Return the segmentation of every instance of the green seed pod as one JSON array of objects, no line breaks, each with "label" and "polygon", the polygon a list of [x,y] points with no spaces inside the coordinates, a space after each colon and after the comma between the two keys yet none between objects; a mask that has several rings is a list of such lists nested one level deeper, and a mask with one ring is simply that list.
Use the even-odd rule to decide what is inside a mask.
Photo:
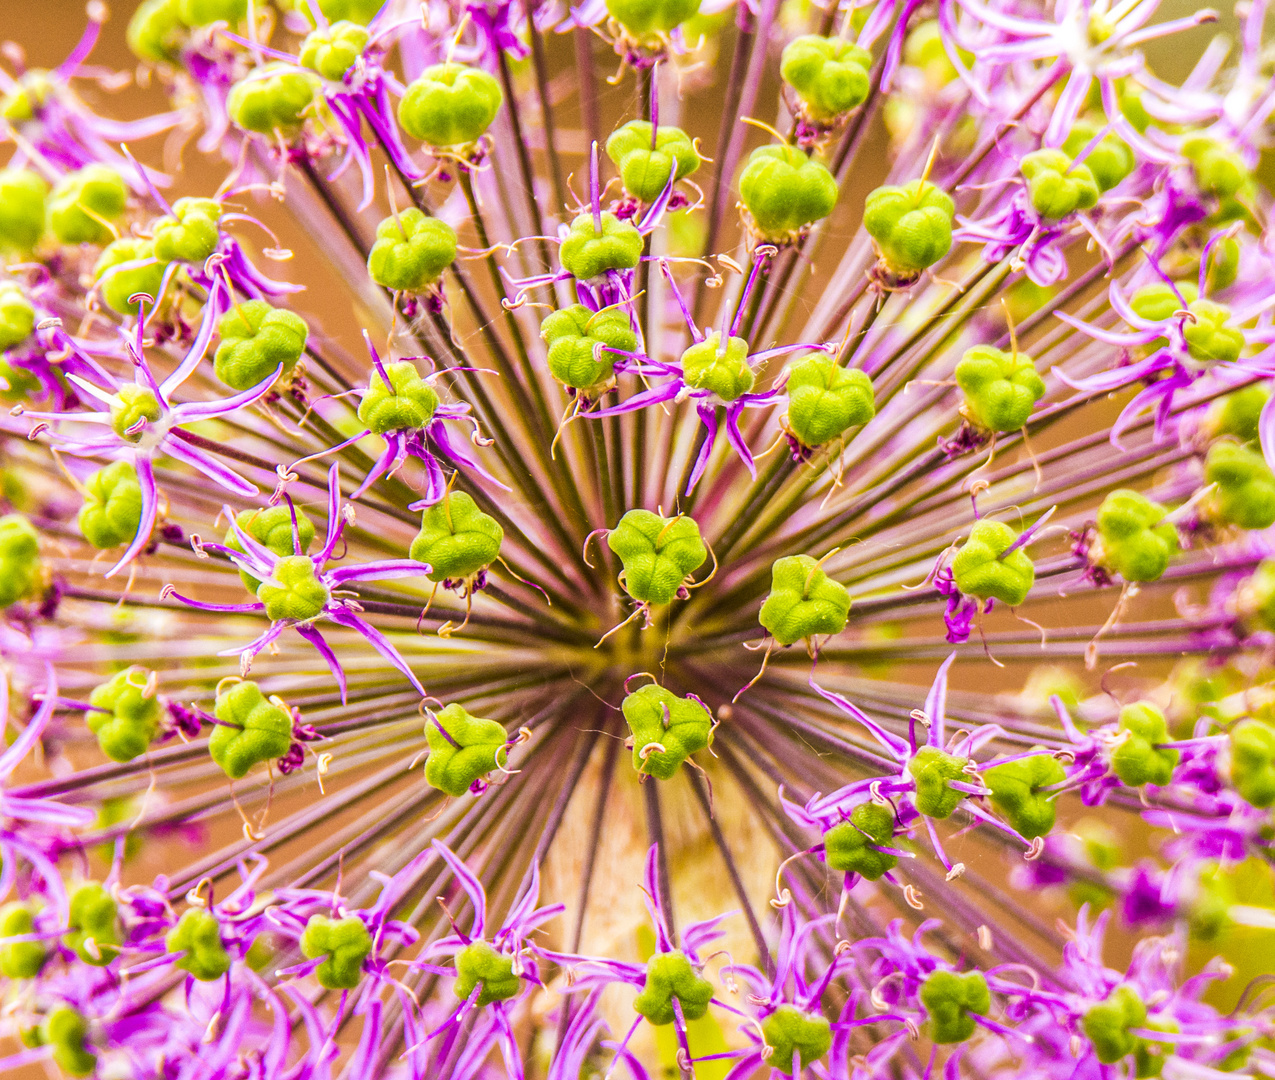
[{"label": "green seed pod", "polygon": [[418,293],[425,292],[438,281],[444,271],[454,262],[457,251],[457,238],[453,229],[441,219],[428,216],[416,208],[410,208],[383,220],[377,227],[375,241],[368,255],[368,273],[376,284],[391,290]]},{"label": "green seed pod", "polygon": [[285,756],[292,744],[293,718],[276,698],[267,700],[256,683],[247,680],[229,685],[218,693],[213,713],[219,722],[210,735],[208,747],[211,758],[231,780],[242,779],[255,765]]},{"label": "green seed pod", "polygon": [[277,951],[270,935],[261,934],[253,939],[248,951],[243,958],[244,964],[249,968],[259,973],[263,973],[268,965],[277,954]]},{"label": "green seed pod", "polygon": [[852,598],[845,586],[828,577],[816,560],[806,554],[777,559],[772,568],[772,587],[760,610],[759,622],[781,646],[789,646],[800,640],[815,636],[837,634],[846,628]]},{"label": "green seed pod", "polygon": [[231,120],[241,129],[267,135],[277,132],[286,137],[295,135],[313,109],[315,101],[321,90],[321,82],[314,74],[280,63],[267,63],[233,85],[227,98],[226,106]]},{"label": "green seed pod", "polygon": [[674,126],[659,126],[652,138],[652,125],[649,121],[633,120],[616,129],[607,139],[605,150],[618,171],[625,190],[629,195],[645,203],[654,202],[666,187],[676,162],[675,182],[697,171],[701,163],[701,158],[686,131]]},{"label": "green seed pod", "polygon": [[[1122,856],[1117,834],[1105,823],[1093,818],[1083,818],[1069,829],[1069,835],[1079,841],[1079,854],[1092,868],[1105,871],[1112,870],[1121,865]],[[1114,899],[1113,891],[1101,883],[1077,878],[1068,885],[1067,892],[1070,899],[1077,907],[1088,902],[1097,912],[1111,906]]]},{"label": "green seed pod", "polygon": [[451,492],[423,512],[421,528],[411,545],[409,554],[412,559],[430,565],[428,579],[434,582],[466,580],[487,567],[498,557],[503,538],[503,529],[495,519],[479,510],[473,498],[465,492]]},{"label": "green seed pod", "polygon": [[962,593],[983,600],[996,599],[1010,607],[1016,607],[1024,601],[1034,583],[1035,575],[1034,565],[1024,549],[1019,547],[1007,555],[1005,553],[1018,538],[1018,533],[1003,523],[982,518],[973,525],[970,536],[952,560],[951,569],[957,587]]},{"label": "green seed pod", "polygon": [[[329,24],[347,21],[367,26],[384,5],[384,0],[318,0],[318,8]],[[278,5],[283,10],[291,10],[301,13],[313,25],[313,18],[308,0],[282,0]]]},{"label": "green seed pod", "polygon": [[1115,988],[1105,1001],[1090,1007],[1082,1019],[1082,1026],[1093,1047],[1099,1062],[1106,1065],[1115,1064],[1136,1051],[1141,1040],[1138,1036],[1131,1034],[1130,1029],[1144,1027],[1147,1017],[1146,1007],[1134,987],[1122,985]]},{"label": "green seed pod", "polygon": [[1120,711],[1118,719],[1118,731],[1128,733],[1110,754],[1111,769],[1125,786],[1140,787],[1147,783],[1163,787],[1169,783],[1180,756],[1177,749],[1158,749],[1157,744],[1169,741],[1166,719],[1159,709],[1145,701],[1124,706]]},{"label": "green seed pod", "polygon": [[[31,979],[38,974],[47,956],[47,948],[39,941],[0,943],[0,974],[10,979]],[[35,910],[29,905],[19,901],[13,901],[0,908],[0,939],[31,934],[35,932]]]},{"label": "green seed pod", "polygon": [[835,207],[838,196],[837,182],[829,170],[796,147],[787,145],[760,146],[752,152],[739,179],[740,198],[762,240],[782,243],[829,215]]},{"label": "green seed pod", "polygon": [[948,1044],[966,1042],[974,1033],[977,1025],[972,1016],[986,1015],[991,1005],[990,994],[984,974],[978,971],[960,973],[944,970],[939,970],[930,974],[921,985],[918,996],[929,1018],[929,1034],[935,1043]]},{"label": "green seed pod", "polygon": [[364,25],[369,24],[384,5],[384,0],[319,0],[319,8],[330,23],[349,21]]},{"label": "green seed pod", "polygon": [[1199,299],[1188,304],[1188,311],[1196,318],[1184,322],[1183,333],[1191,358],[1201,362],[1233,362],[1239,359],[1245,345],[1245,340],[1242,331],[1228,324],[1231,314],[1230,307],[1209,300]]},{"label": "green seed pod", "polygon": [[1048,835],[1055,823],[1056,809],[1052,793],[1041,790],[1064,782],[1067,774],[1060,762],[1046,752],[1037,755],[995,766],[982,772],[982,779],[991,792],[990,802],[1018,834],[1028,840]]},{"label": "green seed pod", "polygon": [[1255,807],[1265,809],[1275,803],[1275,730],[1260,721],[1251,718],[1243,720],[1229,731],[1230,768],[1229,773],[1232,785],[1242,798]]},{"label": "green seed pod", "polygon": [[485,133],[495,118],[503,102],[503,94],[496,79],[484,70],[458,63],[443,63],[426,68],[422,74],[410,83],[398,107],[398,120],[404,131],[429,146],[440,147],[462,146],[474,143]]},{"label": "green seed pod", "polygon": [[618,356],[603,350],[595,358],[594,349],[600,344],[627,352],[636,352],[638,343],[628,315],[618,308],[610,307],[594,312],[583,305],[577,304],[551,313],[542,321],[540,334],[547,347],[547,361],[552,377],[590,400],[595,400],[615,383],[614,366]]},{"label": "green seed pod", "polygon": [[878,187],[866,198],[863,225],[876,243],[887,268],[896,274],[915,275],[942,259],[951,248],[955,205],[949,195],[928,181],[915,180],[906,185]]},{"label": "green seed pod", "polygon": [[1008,308],[1009,320],[1016,325],[1044,309],[1060,291],[1054,287],[1038,285],[1029,278],[1025,276],[1016,281],[1003,291],[1000,298],[1004,306]]},{"label": "green seed pod", "polygon": [[[1150,1080],[1161,1076],[1167,1058],[1174,1054],[1174,1043],[1169,1041],[1152,1040],[1141,1036],[1134,1052],[1134,1076],[1140,1080]],[[1148,1020],[1141,1027],[1168,1033],[1177,1033],[1179,1029],[1177,1024],[1171,1020]]]},{"label": "green seed pod", "polygon": [[1152,582],[1161,577],[1179,546],[1176,527],[1165,519],[1167,511],[1163,506],[1132,490],[1118,489],[1105,496],[1097,515],[1097,539],[1090,551],[1090,561],[1129,582]]},{"label": "green seed pod", "polygon": [[30,69],[21,75],[13,89],[6,93],[0,101],[0,116],[12,125],[20,125],[35,118],[49,100],[55,90],[48,72],[43,69]]},{"label": "green seed pod", "polygon": [[135,536],[141,520],[142,494],[134,466],[128,461],[117,461],[93,473],[84,481],[85,497],[77,519],[81,533],[94,548],[105,550],[129,541]]},{"label": "green seed pod", "polygon": [[206,26],[216,22],[225,22],[234,27],[248,16],[248,0],[176,0],[177,10],[182,21],[188,27]]},{"label": "green seed pod", "polygon": [[26,341],[33,331],[35,324],[35,308],[20,287],[13,281],[0,281],[0,351],[7,350]]},{"label": "green seed pod", "polygon": [[482,988],[477,997],[475,1005],[482,1007],[497,1001],[509,1000],[517,995],[521,988],[521,979],[513,970],[513,958],[496,950],[486,940],[475,940],[456,955],[454,962],[458,974],[453,988],[456,998],[466,1001],[480,983]]},{"label": "green seed pod", "polygon": [[[115,826],[133,822],[137,817],[144,805],[141,800],[128,796],[104,798],[99,805],[93,828],[103,831],[111,829]],[[142,850],[144,842],[144,834],[142,830],[131,830],[124,834],[123,856],[126,862],[133,860]],[[113,840],[104,842],[97,846],[98,852],[107,860],[113,859],[116,845]]]},{"label": "green seed pod", "polygon": [[[301,554],[307,553],[315,535],[315,526],[302,509],[281,504],[265,508],[241,510],[236,516],[236,523],[240,529],[276,555],[287,556],[296,554],[296,540],[300,541]],[[222,543],[234,551],[243,552],[243,547],[233,529],[228,528]],[[261,582],[240,569],[240,576],[247,589],[255,594]],[[293,531],[293,515],[295,511],[296,536]]]},{"label": "green seed pod", "polygon": [[[29,369],[10,363],[4,356],[0,355],[0,400],[11,405],[25,403],[30,396],[42,390],[42,383]],[[15,494],[20,502],[24,494],[11,473],[0,477],[0,484],[5,487],[4,495],[13,503]]]},{"label": "green seed pod", "polygon": [[185,952],[184,956],[174,962],[175,968],[186,971],[199,981],[209,982],[220,978],[230,970],[232,961],[222,942],[218,922],[210,912],[203,908],[194,907],[187,910],[175,926],[165,935],[165,948],[170,953]]},{"label": "green seed pod", "polygon": [[663,687],[652,683],[644,685],[626,696],[622,703],[622,710],[632,735],[633,766],[639,774],[648,774],[660,780],[669,780],[676,774],[688,756],[711,745],[713,720],[706,707],[696,699],[678,697]]},{"label": "green seed pod", "polygon": [[722,333],[713,330],[701,341],[693,344],[682,353],[680,364],[686,385],[695,389],[710,391],[723,402],[731,402],[752,390],[755,382],[755,375],[748,362],[749,345],[743,338],[729,337],[723,348]]},{"label": "green seed pod", "polygon": [[0,608],[6,608],[18,601],[32,596],[38,589],[40,581],[39,542],[38,534],[25,516],[16,513],[0,516]]},{"label": "green seed pod", "polygon": [[1209,495],[1204,511],[1212,521],[1248,529],[1265,529],[1275,523],[1275,477],[1261,452],[1227,441],[1218,441],[1210,447],[1205,463],[1205,483],[1218,485]]},{"label": "green seed pod", "polygon": [[663,1026],[674,1022],[673,998],[677,997],[685,1020],[698,1020],[706,1014],[713,995],[712,985],[697,973],[686,955],[679,950],[655,954],[648,962],[643,989],[633,1002],[633,1008],[655,1026]]},{"label": "green seed pod", "polygon": [[1244,443],[1256,442],[1259,437],[1259,421],[1261,413],[1270,398],[1271,390],[1265,383],[1255,383],[1226,395],[1213,402],[1209,408],[1204,425],[1204,433],[1211,439],[1229,435]]},{"label": "green seed pod", "polygon": [[1046,385],[1035,369],[1033,358],[1023,353],[1006,352],[989,345],[976,345],[965,351],[955,370],[955,379],[964,396],[961,412],[972,424],[983,430],[998,433],[1017,431],[1027,423],[1035,404],[1046,392]]},{"label": "green seed pod", "polygon": [[1191,163],[1197,186],[1203,193],[1225,199],[1233,198],[1251,179],[1249,171],[1242,158],[1234,149],[1215,139],[1200,134],[1186,138],[1179,151]]},{"label": "green seed pod", "polygon": [[793,40],[782,50],[780,76],[798,95],[808,116],[815,121],[830,122],[862,104],[869,91],[869,70],[873,59],[868,51],[843,39],[804,34]]},{"label": "green seed pod", "polygon": [[1206,291],[1214,293],[1228,288],[1238,277],[1240,258],[1240,244],[1234,236],[1225,236],[1218,239],[1209,250],[1206,267]]},{"label": "green seed pod", "polygon": [[306,322],[294,312],[273,307],[263,300],[250,300],[236,305],[219,319],[217,329],[221,339],[214,358],[214,371],[218,379],[234,390],[243,391],[257,385],[282,364],[282,375],[288,375],[304,353],[308,330]]},{"label": "green seed pod", "polygon": [[861,370],[841,367],[833,357],[814,352],[790,364],[786,387],[788,395],[786,428],[804,448],[814,449],[837,439],[850,428],[864,425],[875,416],[874,392],[870,378]]},{"label": "green seed pod", "polygon": [[118,955],[119,935],[117,925],[117,902],[99,882],[85,880],[69,892],[69,911],[67,932],[63,936],[64,942],[84,963],[94,966],[106,966]]},{"label": "green seed pod", "polygon": [[705,561],[707,554],[697,523],[687,515],[665,518],[646,510],[629,510],[607,535],[607,545],[619,558],[623,566],[623,586],[628,595],[640,603],[659,605],[670,603],[677,595],[687,577]]},{"label": "green seed pod", "polygon": [[1177,735],[1188,733],[1198,718],[1208,716],[1222,726],[1237,720],[1246,710],[1234,708],[1243,701],[1244,680],[1234,668],[1215,664],[1201,657],[1185,658],[1175,664],[1166,681],[1169,703],[1165,710],[1171,732]]},{"label": "green seed pod", "polygon": [[[1188,920],[1192,940],[1212,943],[1226,930],[1232,926],[1231,911],[1240,901],[1232,879],[1216,861],[1208,861],[1200,864],[1195,890],[1189,901]],[[1163,1064],[1161,1058],[1145,1046],[1139,1048],[1138,1057],[1152,1061],[1158,1066]],[[1157,1031],[1175,1030],[1167,1027],[1157,1027]],[[1140,1075],[1156,1075],[1155,1072]]]},{"label": "green seed pod", "polygon": [[430,423],[439,404],[439,398],[430,383],[423,379],[412,361],[395,361],[383,365],[390,382],[388,388],[375,368],[369,376],[369,390],[363,397],[358,410],[358,419],[374,433],[381,435],[396,431],[417,430],[425,427]]},{"label": "green seed pod", "polygon": [[87,1077],[95,1071],[98,1057],[90,1048],[88,1041],[88,1023],[83,1014],[68,1006],[60,1006],[48,1015],[40,1030],[41,1043],[52,1047],[53,1062],[66,1074],[77,1077]]},{"label": "green seed pod", "polygon": [[[1103,137],[1084,159],[1083,166],[1088,168],[1100,191],[1105,192],[1115,187],[1131,173],[1135,164],[1133,153],[1124,141],[1110,133]],[[1076,158],[1097,135],[1100,127],[1088,121],[1077,121],[1072,127],[1069,135],[1062,147],[1063,152],[1071,158]]]},{"label": "green seed pod", "polygon": [[1198,289],[1194,282],[1186,281],[1176,282],[1173,286],[1166,282],[1160,281],[1137,289],[1130,298],[1130,307],[1139,317],[1151,321],[1160,322],[1168,320],[1177,312],[1183,310],[1198,299]]},{"label": "green seed pod", "polygon": [[154,251],[156,258],[165,263],[177,261],[200,265],[215,252],[220,238],[219,221],[223,211],[222,204],[215,199],[188,197],[177,200],[173,207],[173,214],[159,219],[153,227]]},{"label": "green seed pod", "polygon": [[18,253],[28,253],[42,236],[45,224],[45,202],[49,192],[49,184],[34,170],[22,168],[7,168],[0,171],[0,249]]},{"label": "green seed pod", "polygon": [[105,244],[115,237],[109,225],[123,217],[127,204],[128,191],[118,171],[106,165],[92,164],[65,176],[55,185],[46,203],[48,230],[63,244]]},{"label": "green seed pod", "polygon": [[130,50],[138,60],[148,63],[171,63],[179,60],[181,48],[186,39],[186,26],[181,19],[178,0],[143,0],[130,19],[126,31],[126,41]]},{"label": "green seed pod", "polygon": [[824,834],[825,862],[830,869],[840,872],[855,874],[874,882],[897,865],[897,856],[876,850],[876,846],[890,845],[895,834],[895,814],[890,806],[867,802],[857,806],[852,810],[849,820],[836,824]]},{"label": "green seed pod", "polygon": [[459,797],[467,793],[473,784],[504,763],[509,740],[505,728],[497,721],[473,716],[459,704],[452,703],[440,711],[424,728],[430,751],[425,764],[425,779],[429,785],[453,797]]},{"label": "green seed pod", "polygon": [[139,443],[142,437],[142,420],[153,423],[160,419],[162,412],[158,399],[152,390],[134,383],[127,383],[120,386],[115,395],[119,402],[110,406],[110,426],[119,437],[133,443]]},{"label": "green seed pod", "polygon": [[362,976],[362,965],[373,950],[373,940],[365,924],[358,916],[352,915],[338,920],[316,913],[309,920],[300,940],[300,946],[303,956],[308,959],[325,958],[313,972],[320,985],[329,990],[349,990],[358,986]]},{"label": "green seed pod", "polygon": [[1244,581],[1237,591],[1238,606],[1242,621],[1250,629],[1263,629],[1275,632],[1275,560],[1268,559],[1260,563],[1252,575]]},{"label": "green seed pod", "polygon": [[800,1069],[804,1069],[825,1056],[831,1047],[832,1039],[830,1022],[821,1014],[804,1011],[793,1005],[784,1003],[761,1022],[762,1032],[766,1043],[775,1052],[766,1064],[784,1075],[791,1075],[794,1057],[798,1057]]},{"label": "green seed pod", "polygon": [[585,281],[604,276],[610,270],[630,270],[638,266],[645,242],[635,226],[607,211],[601,214],[602,228],[600,232],[595,229],[593,214],[588,212],[579,215],[572,221],[568,236],[560,245],[560,261],[563,269],[578,279]]},{"label": "green seed pod", "polygon": [[284,620],[301,623],[310,622],[321,615],[330,597],[327,587],[318,578],[313,560],[306,555],[282,557],[276,564],[273,576],[278,585],[262,582],[257,591],[258,598],[265,606],[267,617],[272,621]]},{"label": "green seed pod", "polygon": [[126,237],[111,242],[103,250],[94,266],[93,277],[98,284],[101,297],[111,309],[121,314],[138,314],[141,304],[130,302],[130,297],[140,292],[151,297],[152,302],[159,296],[165,267],[155,258],[153,242],[133,237]]},{"label": "green seed pod", "polygon": [[325,28],[318,28],[310,32],[303,41],[299,53],[299,60],[302,66],[314,71],[325,79],[337,82],[341,81],[367,47],[370,35],[365,26],[349,21],[338,21]]},{"label": "green seed pod", "polygon": [[605,0],[608,14],[631,35],[640,38],[650,35],[665,35],[698,14],[701,0]]},{"label": "green seed pod", "polygon": [[[942,33],[937,19],[928,19],[917,24],[910,30],[904,44],[903,57],[906,65],[922,70],[928,90],[937,91],[957,79],[960,75],[948,55],[944,45]],[[956,51],[967,66],[973,63],[973,54],[958,46]]]},{"label": "green seed pod", "polygon": [[1100,192],[1097,182],[1087,164],[1075,165],[1067,154],[1058,149],[1043,149],[1025,155],[1020,161],[1020,170],[1028,185],[1028,195],[1033,208],[1042,218],[1056,220],[1066,217],[1077,211],[1092,208],[1097,202]]},{"label": "green seed pod", "polygon": [[90,702],[95,708],[85,712],[86,725],[97,739],[102,752],[112,760],[121,763],[130,761],[144,753],[160,731],[160,707],[152,683],[152,672],[142,667],[134,666],[114,675],[108,682],[101,684],[92,691]]},{"label": "green seed pod", "polygon": [[924,816],[936,819],[947,819],[966,796],[964,792],[950,787],[950,781],[968,779],[963,771],[969,759],[948,754],[932,746],[924,745],[913,755],[907,769],[915,784],[915,799],[917,810]]}]

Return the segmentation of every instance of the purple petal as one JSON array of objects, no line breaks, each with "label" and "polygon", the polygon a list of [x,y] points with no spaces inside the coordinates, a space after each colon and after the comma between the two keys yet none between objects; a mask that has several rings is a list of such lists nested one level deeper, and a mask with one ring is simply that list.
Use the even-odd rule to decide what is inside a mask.
[{"label": "purple petal", "polygon": [[756,479],[756,471],[753,456],[738,426],[738,420],[743,408],[743,403],[736,402],[727,410],[726,419],[726,432],[728,441],[742,459],[752,478]]},{"label": "purple petal", "polygon": [[1155,373],[1172,364],[1172,357],[1166,352],[1161,350],[1145,361],[1117,368],[1081,379],[1073,379],[1056,366],[1050,370],[1064,384],[1076,390],[1087,393],[1103,393],[1123,387]]},{"label": "purple petal", "polygon": [[220,277],[215,276],[205,304],[196,336],[179,365],[160,385],[161,398],[167,404],[171,404],[171,394],[191,376],[202,361],[212,338],[218,318],[224,308],[222,302],[224,286]]},{"label": "purple petal", "polygon": [[341,567],[335,570],[325,573],[324,577],[335,586],[354,581],[383,580],[425,576],[432,569],[426,564],[411,559],[378,561],[356,566]]},{"label": "purple petal", "polygon": [[175,432],[163,439],[160,445],[163,452],[176,459],[185,462],[228,490],[240,495],[249,496],[257,494],[259,488],[213,458],[205,451],[181,440]]},{"label": "purple petal", "polygon": [[469,897],[474,910],[474,916],[469,936],[474,939],[481,939],[484,935],[487,912],[486,893],[481,883],[460,858],[438,839],[433,839],[432,844],[433,850],[438,853],[453,871],[461,887]]},{"label": "purple petal", "polygon": [[[400,466],[407,452],[400,432],[391,432],[384,435],[386,447],[360,484],[351,494],[351,500],[360,498],[368,488],[393,467]],[[348,440],[345,446],[357,441],[370,433],[366,431],[354,439]]]},{"label": "purple petal", "polygon": [[945,715],[948,686],[948,672],[957,655],[954,650],[943,662],[927,695],[924,711],[929,723],[929,745],[941,749],[945,743]]},{"label": "purple petal", "polygon": [[184,403],[173,408],[172,414],[177,424],[213,418],[233,412],[254,402],[268,392],[282,373],[283,365],[279,364],[273,373],[251,388],[226,398],[212,401]]},{"label": "purple petal", "polygon": [[296,629],[299,635],[311,644],[320,654],[328,666],[337,682],[340,691],[341,701],[344,706],[347,702],[347,679],[343,669],[335,653],[317,629],[312,626],[303,626],[298,625]]},{"label": "purple petal", "polygon": [[614,406],[586,413],[586,417],[593,419],[635,411],[644,407],[673,399],[682,390],[682,383],[678,380],[638,393]]},{"label": "purple petal", "polygon": [[329,470],[328,483],[327,534],[323,548],[315,560],[317,566],[323,566],[331,556],[343,531],[345,522],[340,513],[339,464],[334,463]]},{"label": "purple petal", "polygon": [[1275,470],[1275,394],[1264,405],[1259,418],[1259,436],[1262,449],[1267,462],[1271,468]]},{"label": "purple petal", "polygon": [[808,683],[819,695],[845,712],[862,725],[900,761],[910,753],[911,747],[906,740],[885,730],[842,695],[825,689],[815,682],[812,675]]},{"label": "purple petal", "polygon": [[138,528],[130,544],[113,567],[105,575],[106,579],[112,577],[135,558],[149,542],[156,518],[158,503],[157,493],[151,459],[143,454],[136,454],[134,459],[135,469],[141,491],[141,507]]},{"label": "purple petal", "polygon": [[695,487],[704,472],[715,444],[718,428],[717,412],[715,407],[701,404],[696,407],[701,422],[707,429],[707,435],[701,447],[690,476],[684,494],[689,494]]},{"label": "purple petal", "polygon": [[[0,778],[8,777],[40,738],[52,714],[58,698],[58,692],[55,667],[46,659],[43,664],[45,675],[45,685],[40,706],[13,743],[0,752]],[[9,708],[9,684],[7,678],[0,678],[0,739],[8,728]]]},{"label": "purple petal", "polygon": [[349,611],[340,610],[328,613],[330,618],[338,624],[357,631],[386,659],[408,678],[412,685],[424,697],[425,691],[414,674],[398,652],[381,631]]},{"label": "purple petal", "polygon": [[[264,611],[265,605],[260,602],[253,602],[238,604],[215,604],[195,600],[170,589],[168,596],[176,599],[182,603],[201,611],[224,613],[247,613]],[[239,649],[231,649],[217,655],[234,655],[245,650]]]}]

